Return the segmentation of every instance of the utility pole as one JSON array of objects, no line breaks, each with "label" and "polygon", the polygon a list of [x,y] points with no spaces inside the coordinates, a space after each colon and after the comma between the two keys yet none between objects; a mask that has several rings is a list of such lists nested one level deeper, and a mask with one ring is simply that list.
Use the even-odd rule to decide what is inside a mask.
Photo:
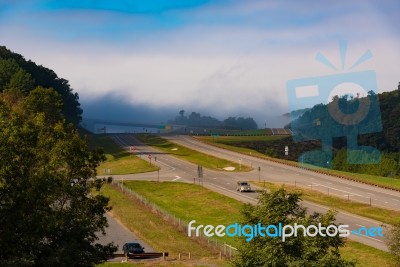
[{"label": "utility pole", "polygon": [[203,191],[203,167],[199,165],[198,166],[198,172],[199,184],[199,186],[201,181],[202,189]]}]

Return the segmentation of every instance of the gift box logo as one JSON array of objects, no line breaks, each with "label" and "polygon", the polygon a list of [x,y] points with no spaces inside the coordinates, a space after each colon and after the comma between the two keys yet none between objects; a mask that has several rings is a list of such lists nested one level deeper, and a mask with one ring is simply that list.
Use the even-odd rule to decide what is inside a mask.
[{"label": "gift box logo", "polygon": [[[316,166],[328,168],[332,168],[332,142],[335,137],[347,137],[347,163],[352,164],[378,164],[381,158],[380,151],[373,147],[358,145],[358,136],[382,131],[382,125],[379,105],[377,84],[375,71],[368,71],[351,72],[315,77],[309,77],[301,79],[287,80],[287,93],[290,112],[306,108],[313,108],[313,112],[306,112],[300,117],[291,112],[291,127],[293,134],[293,140],[297,142],[311,140],[320,140],[322,144],[321,149],[303,153],[299,158],[299,164],[311,164]],[[347,42],[341,40],[339,44],[341,53],[342,70],[345,70],[345,63],[347,47]],[[372,57],[372,53],[368,50],[349,68],[350,70]],[[325,65],[335,70],[338,70],[329,60],[319,52],[315,58]]]}]

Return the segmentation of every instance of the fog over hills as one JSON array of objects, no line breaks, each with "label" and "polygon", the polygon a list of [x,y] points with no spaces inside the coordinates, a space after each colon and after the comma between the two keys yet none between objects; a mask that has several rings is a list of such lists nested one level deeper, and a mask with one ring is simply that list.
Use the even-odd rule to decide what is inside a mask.
[{"label": "fog over hills", "polygon": [[195,112],[199,113],[203,116],[209,116],[214,117],[220,120],[223,120],[229,117],[253,117],[259,128],[264,128],[266,123],[268,127],[281,127],[287,124],[289,121],[287,116],[282,116],[276,113],[276,109],[271,105],[266,105],[266,109],[254,110],[250,111],[246,110],[228,111],[222,111],[215,107],[214,109],[202,107],[183,107],[179,106],[163,107],[157,107],[149,105],[130,103],[121,97],[110,94],[106,95],[106,96],[88,101],[83,98],[80,99],[83,111],[83,119],[101,119],[113,121],[118,121],[140,123],[166,124],[168,120],[172,120],[179,115],[179,111],[183,109],[188,114]]}]

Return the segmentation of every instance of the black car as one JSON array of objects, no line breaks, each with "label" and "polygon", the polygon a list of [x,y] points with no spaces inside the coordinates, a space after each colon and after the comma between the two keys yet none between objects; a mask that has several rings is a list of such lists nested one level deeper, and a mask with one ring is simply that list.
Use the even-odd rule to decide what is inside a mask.
[{"label": "black car", "polygon": [[134,257],[136,253],[137,254],[141,254],[144,253],[144,247],[143,247],[138,243],[125,243],[123,246],[123,250],[125,255],[128,257]]}]

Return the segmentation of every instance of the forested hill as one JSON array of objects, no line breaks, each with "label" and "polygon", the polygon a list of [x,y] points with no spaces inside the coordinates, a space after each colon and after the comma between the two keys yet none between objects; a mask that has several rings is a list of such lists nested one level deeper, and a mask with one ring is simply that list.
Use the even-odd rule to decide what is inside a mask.
[{"label": "forested hill", "polygon": [[251,130],[259,128],[253,118],[247,117],[249,118],[237,117],[239,118],[234,117],[230,117],[222,121],[212,117],[208,116],[203,116],[199,113],[193,112],[187,116],[185,116],[185,110],[179,111],[179,116],[176,116],[174,120],[169,120],[168,123],[184,125],[198,127],[203,127],[222,128],[226,129],[247,130]]},{"label": "forested hill", "polygon": [[61,95],[63,102],[63,113],[66,119],[76,125],[81,121],[82,108],[80,108],[79,97],[77,93],[74,93],[69,84],[68,80],[58,77],[56,73],[52,70],[25,59],[22,55],[13,52],[9,50],[4,46],[0,46],[0,92],[4,91],[10,86],[19,88],[26,93],[38,86],[41,86],[47,88],[52,88]]},{"label": "forested hill", "polygon": [[[369,93],[370,109],[368,116],[374,115],[373,117],[365,119],[359,123],[352,126],[345,126],[336,125],[328,111],[329,107],[334,104],[324,105],[320,104],[315,106],[306,112],[291,124],[291,127],[302,133],[306,139],[310,136],[317,139],[313,134],[323,138],[324,133],[328,136],[342,136],[336,133],[342,131],[347,127],[347,132],[351,132],[353,129],[361,134],[358,141],[363,145],[369,145],[377,148],[382,151],[391,152],[399,152],[400,144],[400,83],[399,88],[393,91],[381,93],[376,95],[372,92]],[[337,99],[341,110],[348,114],[352,114],[359,108],[359,104],[366,100],[366,98],[347,98],[345,96]],[[341,148],[346,144],[346,140],[342,138],[333,143],[334,147]]]}]

